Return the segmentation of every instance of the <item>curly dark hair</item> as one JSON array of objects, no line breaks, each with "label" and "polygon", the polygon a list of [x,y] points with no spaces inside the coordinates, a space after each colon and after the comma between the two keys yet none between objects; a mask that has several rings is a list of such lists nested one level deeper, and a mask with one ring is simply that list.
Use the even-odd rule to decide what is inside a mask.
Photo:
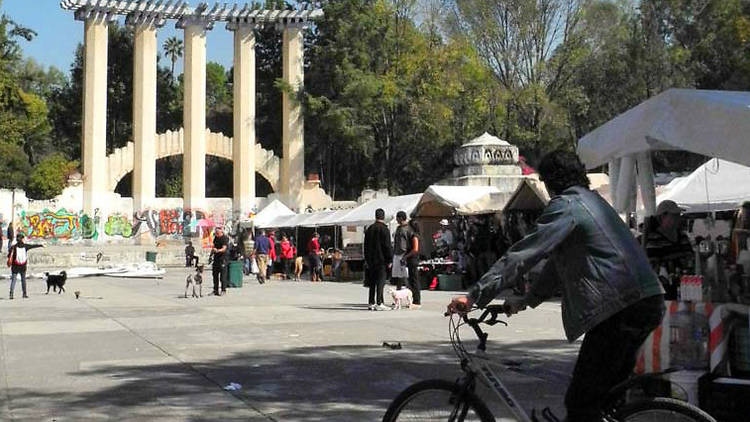
[{"label": "curly dark hair", "polygon": [[590,182],[586,174],[586,169],[579,159],[577,155],[569,151],[561,150],[555,150],[545,155],[542,159],[538,167],[538,171],[542,180],[553,195],[561,194],[564,190],[572,186],[581,186],[589,188]]}]

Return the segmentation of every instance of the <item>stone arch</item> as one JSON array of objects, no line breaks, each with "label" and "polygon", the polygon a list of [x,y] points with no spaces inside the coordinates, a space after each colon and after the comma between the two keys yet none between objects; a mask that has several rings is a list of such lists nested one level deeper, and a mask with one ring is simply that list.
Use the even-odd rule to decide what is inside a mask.
[{"label": "stone arch", "polygon": [[[107,186],[109,191],[114,191],[122,178],[134,170],[134,142],[128,142],[126,146],[117,149],[107,157],[105,167],[107,171],[108,179]],[[265,178],[269,183],[274,192],[278,191],[280,174],[280,159],[271,151],[265,150],[256,141],[255,146],[255,171]],[[155,160],[172,156],[184,154],[184,134],[182,128],[177,131],[168,131],[156,136]],[[206,154],[215,156],[232,161],[233,139],[220,133],[213,133],[206,129]]]}]

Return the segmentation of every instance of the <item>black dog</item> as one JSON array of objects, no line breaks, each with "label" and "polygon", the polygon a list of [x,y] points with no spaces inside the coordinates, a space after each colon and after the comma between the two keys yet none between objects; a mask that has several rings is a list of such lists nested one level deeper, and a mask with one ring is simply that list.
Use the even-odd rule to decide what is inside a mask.
[{"label": "black dog", "polygon": [[60,274],[52,274],[45,272],[47,284],[47,290],[46,294],[48,294],[51,286],[53,288],[53,292],[57,291],[59,295],[61,292],[65,291],[64,286],[66,282],[67,276],[66,271],[61,271]]}]

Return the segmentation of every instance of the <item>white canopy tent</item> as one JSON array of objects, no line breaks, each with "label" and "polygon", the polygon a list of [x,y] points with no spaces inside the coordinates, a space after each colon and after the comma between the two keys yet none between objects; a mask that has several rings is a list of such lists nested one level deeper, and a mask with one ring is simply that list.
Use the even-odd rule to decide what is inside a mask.
[{"label": "white canopy tent", "polygon": [[268,227],[265,224],[279,217],[285,217],[294,216],[295,213],[278,200],[274,200],[259,212],[253,219],[254,225],[258,227]]},{"label": "white canopy tent", "polygon": [[398,211],[404,211],[409,215],[414,209],[422,196],[422,194],[409,194],[411,195],[394,196],[379,198],[369,201],[337,217],[325,220],[329,225],[352,226],[361,226],[368,225],[374,222],[375,218],[375,212],[378,208],[382,208],[385,212],[385,221],[390,222],[395,216]]},{"label": "white canopy tent", "polygon": [[493,186],[454,186],[432,185],[425,191],[411,216],[416,217],[446,217],[456,214],[471,215],[502,211],[503,201],[494,200],[493,195],[497,197],[500,193],[499,189]]},{"label": "white canopy tent", "polygon": [[743,202],[750,201],[750,167],[719,159],[712,159],[705,163],[688,176],[679,179],[663,193],[657,197],[657,203],[668,199],[674,201],[688,212],[699,212],[722,211],[737,209]]},{"label": "white canopy tent", "polygon": [[750,165],[750,92],[713,91],[680,89],[670,89],[621,114],[580,139],[578,145],[578,155],[589,169],[609,163],[612,199],[616,209],[623,212],[635,209],[636,178],[640,187],[647,215],[653,215],[656,206],[650,150],[684,150],[741,164]]}]

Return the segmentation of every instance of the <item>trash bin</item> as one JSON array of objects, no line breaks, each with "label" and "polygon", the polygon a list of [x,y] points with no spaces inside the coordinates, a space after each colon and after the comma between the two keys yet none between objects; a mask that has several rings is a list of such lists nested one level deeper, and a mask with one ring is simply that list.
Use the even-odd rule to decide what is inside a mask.
[{"label": "trash bin", "polygon": [[230,261],[228,267],[228,287],[233,288],[238,287],[236,288],[242,287],[243,279],[243,261]]},{"label": "trash bin", "polygon": [[157,252],[153,251],[147,251],[146,254],[146,261],[156,263],[156,260]]}]

